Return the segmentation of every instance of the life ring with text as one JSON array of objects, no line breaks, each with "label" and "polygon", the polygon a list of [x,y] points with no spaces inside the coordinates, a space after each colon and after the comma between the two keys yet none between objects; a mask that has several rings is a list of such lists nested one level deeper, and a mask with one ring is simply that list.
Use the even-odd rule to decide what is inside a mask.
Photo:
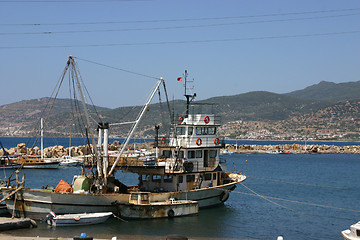
[{"label": "life ring with text", "polygon": [[202,143],[202,140],[199,138],[196,139],[196,143],[199,147]]},{"label": "life ring with text", "polygon": [[164,137],[162,137],[160,141],[162,143],[160,144],[165,144],[166,142],[166,138]]},{"label": "life ring with text", "polygon": [[178,119],[179,124],[182,124],[184,120],[184,117],[182,116],[181,115]]},{"label": "life ring with text", "polygon": [[205,124],[207,124],[211,121],[210,120],[209,116],[205,116],[204,119]]},{"label": "life ring with text", "polygon": [[215,145],[219,145],[220,141],[219,138],[215,137],[217,138],[214,138],[214,143]]}]

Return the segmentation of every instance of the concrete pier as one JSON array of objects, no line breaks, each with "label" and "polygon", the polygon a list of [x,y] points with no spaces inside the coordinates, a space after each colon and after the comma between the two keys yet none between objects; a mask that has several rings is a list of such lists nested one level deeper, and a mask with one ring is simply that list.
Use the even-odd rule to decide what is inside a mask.
[{"label": "concrete pier", "polygon": [[0,217],[0,231],[12,230],[16,229],[25,228],[37,227],[37,225],[35,221],[31,219],[27,218],[17,218],[11,219],[13,218]]}]

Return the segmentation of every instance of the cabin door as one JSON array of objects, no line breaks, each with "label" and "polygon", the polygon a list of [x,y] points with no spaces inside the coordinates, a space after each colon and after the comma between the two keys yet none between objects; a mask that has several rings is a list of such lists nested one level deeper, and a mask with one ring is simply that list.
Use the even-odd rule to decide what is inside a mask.
[{"label": "cabin door", "polygon": [[209,163],[209,150],[204,150],[203,159],[203,165],[204,167],[208,167]]}]

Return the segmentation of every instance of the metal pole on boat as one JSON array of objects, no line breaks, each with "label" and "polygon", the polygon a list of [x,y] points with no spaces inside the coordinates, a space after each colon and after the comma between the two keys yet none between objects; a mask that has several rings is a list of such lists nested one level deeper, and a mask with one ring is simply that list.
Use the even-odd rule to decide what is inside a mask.
[{"label": "metal pole on boat", "polygon": [[104,144],[103,149],[104,153],[103,160],[103,173],[105,177],[104,178],[104,182],[105,186],[107,184],[107,180],[106,176],[108,167],[108,143],[109,129],[109,125],[108,123],[104,123],[103,127],[104,133]]},{"label": "metal pole on boat", "polygon": [[139,116],[132,127],[132,128],[121,150],[118,156],[109,172],[108,171],[107,177],[111,175],[115,168],[119,160],[131,138],[135,130],[142,118],[148,108],[148,107],[154,96],[160,85],[160,84],[165,80],[161,77],[158,81],[151,95],[146,103],[143,107],[141,112],[139,115]]},{"label": "metal pole on boat", "polygon": [[159,125],[155,125],[155,141],[154,145],[155,143],[156,154],[156,158],[157,160],[159,156],[158,155],[159,151],[158,146],[158,135],[160,126]]},{"label": "metal pole on boat", "polygon": [[44,157],[43,144],[43,118],[41,118],[41,127],[40,125],[41,131],[41,158],[43,161]]},{"label": "metal pole on boat", "polygon": [[[102,150],[102,145],[103,131],[104,131],[103,127],[103,123],[98,123],[98,139],[97,148],[100,153]],[[99,176],[101,176],[102,166],[97,165],[99,166],[97,166],[97,171],[99,174]]]}]

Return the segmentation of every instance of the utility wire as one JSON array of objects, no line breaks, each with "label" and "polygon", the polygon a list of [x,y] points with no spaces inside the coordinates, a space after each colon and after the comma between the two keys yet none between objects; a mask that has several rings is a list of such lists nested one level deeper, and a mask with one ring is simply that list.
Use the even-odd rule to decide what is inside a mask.
[{"label": "utility wire", "polygon": [[[356,30],[352,31],[335,32],[321,33],[308,34],[288,35],[270,36],[256,37],[237,38],[225,39],[219,39],[197,40],[170,41],[158,42],[154,42],[132,43],[119,43],[97,44],[70,45],[56,45],[50,46],[52,45],[44,46],[0,46],[0,49],[23,49],[56,48],[63,48],[86,47],[102,47],[125,46],[130,46],[153,45],[177,44],[201,43],[209,43],[224,42],[247,41],[257,40],[278,39],[295,38],[312,37],[316,37],[336,35],[355,34],[360,33],[360,30]],[[156,77],[151,77],[154,78]]]},{"label": "utility wire", "polygon": [[[277,13],[273,13],[258,15],[250,15],[222,17],[200,18],[194,18],[172,19],[162,19],[144,20],[122,21],[116,21],[94,22],[79,22],[57,23],[28,23],[8,24],[4,23],[0,24],[0,26],[50,26],[73,25],[92,25],[115,24],[121,24],[144,23],[148,23],[171,22],[197,21],[220,20],[238,19],[245,18],[273,17],[280,16],[298,15],[313,14],[332,13],[337,12],[359,11],[360,8],[351,8],[349,9],[337,9],[329,10],[311,11],[299,12]],[[14,2],[13,0],[8,2]],[[65,0],[60,2],[66,2]]]},{"label": "utility wire", "polygon": [[236,25],[254,24],[265,23],[281,22],[300,21],[304,20],[325,19],[343,17],[351,16],[360,15],[360,11],[359,13],[344,14],[340,15],[324,16],[313,17],[295,18],[282,19],[268,20],[250,21],[244,22],[222,23],[206,24],[200,25],[178,26],[160,27],[140,28],[136,28],[114,29],[108,29],[86,30],[82,30],[60,31],[54,31],[32,32],[6,32],[0,33],[0,35],[38,35],[61,34],[72,34],[89,33],[110,32],[133,31],[142,31],[165,30],[180,29],[199,28],[216,27]]}]

